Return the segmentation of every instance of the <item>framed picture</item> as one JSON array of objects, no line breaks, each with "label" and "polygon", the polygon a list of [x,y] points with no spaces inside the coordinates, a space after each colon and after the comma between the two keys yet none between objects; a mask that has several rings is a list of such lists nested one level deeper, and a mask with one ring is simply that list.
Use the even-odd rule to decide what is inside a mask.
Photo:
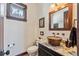
[{"label": "framed picture", "polygon": [[21,3],[7,3],[7,16],[5,16],[9,19],[18,20],[22,21],[26,21],[26,16],[27,16],[26,12],[27,10],[27,6]]},{"label": "framed picture", "polygon": [[44,28],[45,26],[45,21],[44,23],[45,19],[44,17],[42,18],[40,18],[39,21],[39,28]]}]

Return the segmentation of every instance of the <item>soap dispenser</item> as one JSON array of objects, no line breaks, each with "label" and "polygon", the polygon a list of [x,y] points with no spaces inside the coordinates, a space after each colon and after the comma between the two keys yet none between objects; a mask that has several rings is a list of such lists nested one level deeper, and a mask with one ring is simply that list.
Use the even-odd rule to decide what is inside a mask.
[{"label": "soap dispenser", "polygon": [[70,48],[71,47],[71,43],[67,38],[66,44],[65,42],[66,46],[66,47]]},{"label": "soap dispenser", "polygon": [[68,41],[69,43],[68,38],[66,42],[65,41],[66,47],[68,47]]}]

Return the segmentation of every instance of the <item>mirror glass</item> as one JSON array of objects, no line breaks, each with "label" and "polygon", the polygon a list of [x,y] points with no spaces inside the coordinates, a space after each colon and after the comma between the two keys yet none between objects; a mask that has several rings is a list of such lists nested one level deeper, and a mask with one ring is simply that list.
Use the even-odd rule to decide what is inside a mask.
[{"label": "mirror glass", "polygon": [[52,24],[51,28],[64,28],[64,23],[65,13],[68,12],[68,8],[67,7],[65,8],[60,10],[52,14],[51,15],[51,26]]},{"label": "mirror glass", "polygon": [[49,12],[49,30],[71,30],[72,26],[72,18],[73,14],[72,16],[73,12],[72,14],[73,10],[71,9],[73,9],[73,5],[71,4],[67,4],[66,6],[62,8],[61,6],[60,8],[56,10],[51,10],[53,11]]},{"label": "mirror glass", "polygon": [[59,28],[64,28],[64,23],[65,13],[68,12],[68,7],[67,7],[65,8],[64,8],[52,14],[51,15],[51,28],[56,28],[54,29]]}]

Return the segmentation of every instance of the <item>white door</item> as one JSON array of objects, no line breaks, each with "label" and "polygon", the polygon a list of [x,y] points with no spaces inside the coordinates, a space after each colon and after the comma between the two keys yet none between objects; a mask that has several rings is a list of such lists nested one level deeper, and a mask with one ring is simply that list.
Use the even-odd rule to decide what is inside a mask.
[{"label": "white door", "polygon": [[4,46],[4,42],[3,33],[4,30],[3,29],[4,25],[3,27],[3,19],[5,18],[1,17],[0,18],[0,56],[3,55]]}]

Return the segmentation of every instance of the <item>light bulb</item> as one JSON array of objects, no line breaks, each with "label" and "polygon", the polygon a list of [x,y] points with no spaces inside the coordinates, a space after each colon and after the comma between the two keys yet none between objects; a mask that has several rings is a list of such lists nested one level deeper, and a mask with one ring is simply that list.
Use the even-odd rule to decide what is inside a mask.
[{"label": "light bulb", "polygon": [[57,5],[55,4],[53,4],[52,3],[51,8],[53,8]]}]

